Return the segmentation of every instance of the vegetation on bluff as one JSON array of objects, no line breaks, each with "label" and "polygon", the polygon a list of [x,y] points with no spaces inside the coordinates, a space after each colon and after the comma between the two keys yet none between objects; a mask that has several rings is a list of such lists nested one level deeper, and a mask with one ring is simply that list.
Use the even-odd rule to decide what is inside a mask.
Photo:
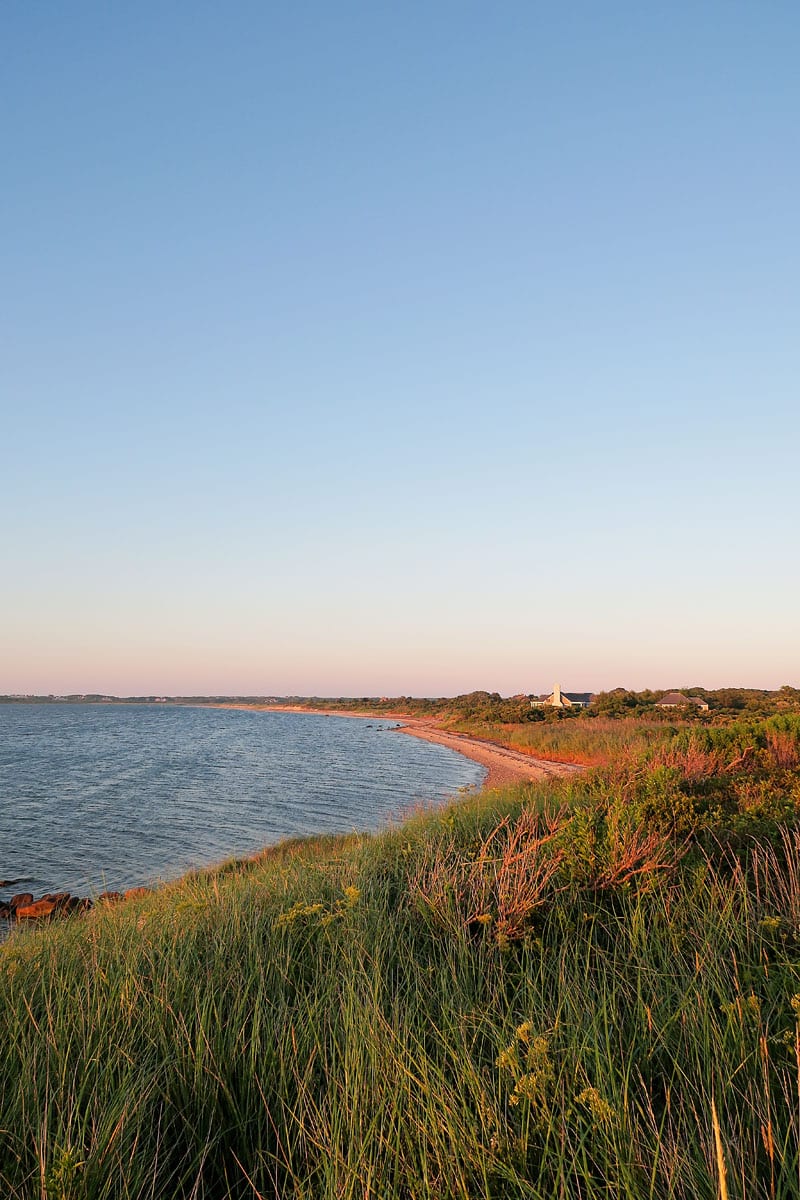
[{"label": "vegetation on bluff", "polygon": [[[661,712],[656,705],[666,690],[631,691],[620,687],[595,695],[588,709],[557,710],[531,707],[529,695],[503,697],[498,693],[479,690],[453,697],[431,698],[409,697],[312,698],[304,697],[285,698],[281,701],[303,707],[353,711],[400,713],[413,716],[488,722],[497,725],[575,720],[590,721],[599,717],[645,717],[654,721],[675,722],[675,711]],[[787,685],[775,690],[736,688],[706,689],[702,687],[687,687],[681,690],[688,696],[700,697],[710,703],[710,715],[689,710],[680,712],[680,720],[714,721],[734,717],[762,717],[800,712],[800,690]],[[271,701],[248,698],[250,702],[267,704]]]},{"label": "vegetation on bluff", "polygon": [[246,863],[231,863],[129,903],[13,936],[0,951],[0,1022],[4,1052],[0,1129],[0,1194],[20,1200],[170,1197],[403,1197],[628,1197],[800,1196],[800,718],[788,715],[720,726],[661,727],[659,737],[629,737],[610,765],[575,778],[471,796],[375,837],[321,838],[285,843]]},{"label": "vegetation on bluff", "polygon": [[649,747],[674,737],[678,729],[727,726],[736,721],[752,721],[773,716],[800,716],[800,690],[787,686],[774,691],[738,688],[717,689],[687,688],[685,694],[700,696],[710,704],[709,712],[691,708],[660,710],[656,704],[663,691],[634,692],[621,688],[595,695],[589,708],[562,710],[531,706],[528,696],[502,697],[497,693],[479,691],[442,699],[404,697],[384,698],[294,699],[297,707],[411,717],[431,720],[445,729],[474,736],[543,758],[600,766],[629,756],[632,749]]}]

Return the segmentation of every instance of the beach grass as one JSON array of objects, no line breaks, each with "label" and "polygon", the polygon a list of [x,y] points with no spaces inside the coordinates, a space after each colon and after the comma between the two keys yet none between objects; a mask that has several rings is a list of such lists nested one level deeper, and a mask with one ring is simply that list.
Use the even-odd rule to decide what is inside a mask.
[{"label": "beach grass", "polygon": [[446,728],[483,738],[542,759],[596,766],[609,764],[624,755],[669,741],[678,725],[644,719],[599,717],[584,718],[579,716],[540,722],[500,722],[483,719],[457,717],[446,721]]},{"label": "beach grass", "polygon": [[668,743],[633,752],[607,771],[464,797],[441,811],[422,813],[380,835],[288,841],[249,861],[226,863],[137,899],[33,930],[19,929],[0,950],[0,1024],[3,1052],[0,1122],[0,1195],[18,1200],[162,1197],[411,1198],[797,1197],[800,1182],[800,721],[678,734]]}]

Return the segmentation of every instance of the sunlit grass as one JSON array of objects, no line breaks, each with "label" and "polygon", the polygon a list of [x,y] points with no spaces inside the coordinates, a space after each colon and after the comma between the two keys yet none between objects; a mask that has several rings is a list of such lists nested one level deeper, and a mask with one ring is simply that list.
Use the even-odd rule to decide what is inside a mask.
[{"label": "sunlit grass", "polygon": [[[685,763],[698,768],[685,793],[708,785],[698,753],[718,753],[725,767],[739,748],[677,744],[635,767],[545,787],[528,785],[465,799],[440,812],[423,814],[382,835],[290,841],[244,863],[230,862],[128,903],[14,935],[0,951],[0,1025],[4,1050],[0,1118],[0,1195],[14,1200],[175,1197],[393,1198],[714,1197],[800,1197],[800,843],[790,821],[771,825],[772,839],[751,839],[742,857],[722,843],[679,837],[656,819],[641,826],[642,804]],[[756,749],[763,777],[791,797],[798,784],[790,766],[797,730]]]},{"label": "sunlit grass", "polygon": [[590,765],[605,765],[625,754],[662,743],[671,737],[674,730],[663,722],[649,722],[639,719],[586,718],[576,717],[557,720],[516,724],[457,719],[446,722],[448,728],[482,737],[541,758]]}]

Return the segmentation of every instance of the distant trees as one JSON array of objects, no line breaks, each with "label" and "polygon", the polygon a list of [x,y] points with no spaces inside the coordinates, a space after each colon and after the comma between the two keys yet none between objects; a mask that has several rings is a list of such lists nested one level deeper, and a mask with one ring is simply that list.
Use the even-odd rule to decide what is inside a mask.
[{"label": "distant trees", "polygon": [[734,716],[768,716],[780,713],[800,713],[800,689],[785,685],[776,691],[741,688],[706,689],[699,687],[678,687],[687,696],[702,697],[710,706],[710,712],[703,712],[691,704],[678,709],[658,709],[658,701],[666,694],[664,690],[647,689],[636,691],[620,687],[597,693],[588,709],[574,708],[531,707],[529,695],[502,697],[500,693],[477,690],[454,697],[398,697],[282,698],[301,706],[369,712],[402,713],[409,716],[437,716],[490,725],[539,722],[590,721],[598,717],[621,718],[646,718],[653,722],[688,721],[699,724],[709,724]]}]

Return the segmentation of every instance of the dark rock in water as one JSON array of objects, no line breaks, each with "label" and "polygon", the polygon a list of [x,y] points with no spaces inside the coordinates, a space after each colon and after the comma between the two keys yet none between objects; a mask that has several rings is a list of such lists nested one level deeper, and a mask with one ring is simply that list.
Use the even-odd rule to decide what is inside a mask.
[{"label": "dark rock in water", "polygon": [[13,910],[9,904],[0,901],[0,919],[10,919],[13,915]]},{"label": "dark rock in water", "polygon": [[55,903],[57,908],[64,908],[70,899],[70,893],[65,891],[64,892],[50,893],[43,894],[41,898],[42,901],[51,901]]},{"label": "dark rock in water", "polygon": [[32,893],[21,893],[11,897],[9,904],[12,909],[17,909],[18,907],[25,906],[32,904],[34,900],[34,897]]},{"label": "dark rock in water", "polygon": [[8,887],[12,886],[21,882],[25,882],[24,877],[19,877],[14,879],[0,880],[0,887]]},{"label": "dark rock in water", "polygon": [[17,907],[15,913],[17,920],[35,919],[39,919],[51,916],[57,909],[57,901],[42,899],[33,903]]}]

